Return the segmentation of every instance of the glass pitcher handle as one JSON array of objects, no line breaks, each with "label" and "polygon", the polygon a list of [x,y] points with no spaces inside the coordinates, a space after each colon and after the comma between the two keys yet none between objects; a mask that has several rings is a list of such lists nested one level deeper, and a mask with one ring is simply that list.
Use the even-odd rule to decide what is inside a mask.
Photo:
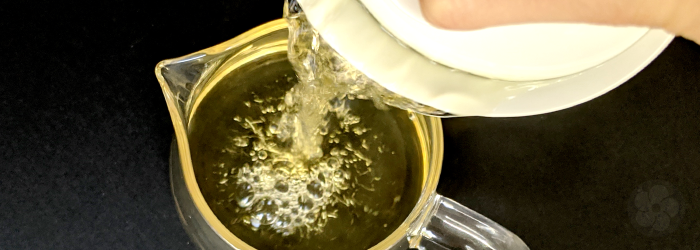
[{"label": "glass pitcher handle", "polygon": [[429,212],[417,237],[420,237],[418,242],[413,247],[423,250],[445,249],[494,250],[525,250],[529,249],[525,243],[516,235],[503,227],[482,215],[450,199],[436,194],[433,199],[433,205]]}]

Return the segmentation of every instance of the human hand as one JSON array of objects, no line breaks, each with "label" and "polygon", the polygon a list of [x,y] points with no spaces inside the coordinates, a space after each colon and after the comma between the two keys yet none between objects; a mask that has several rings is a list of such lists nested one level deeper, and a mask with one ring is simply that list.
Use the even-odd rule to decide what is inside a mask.
[{"label": "human hand", "polygon": [[616,25],[636,25],[662,28],[700,44],[700,0],[420,0],[422,11],[427,21],[438,27],[457,30],[469,30],[511,24],[545,22],[577,22]]}]

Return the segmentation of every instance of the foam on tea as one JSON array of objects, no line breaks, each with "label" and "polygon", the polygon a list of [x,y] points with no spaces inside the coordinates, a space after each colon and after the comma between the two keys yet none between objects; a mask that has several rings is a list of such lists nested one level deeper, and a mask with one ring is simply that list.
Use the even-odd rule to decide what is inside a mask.
[{"label": "foam on tea", "polygon": [[281,55],[270,55],[235,70],[215,84],[191,115],[189,136],[196,178],[207,202],[221,222],[239,238],[257,249],[366,249],[381,241],[400,225],[416,203],[421,190],[424,164],[414,116],[408,112],[385,105],[414,105],[376,85],[346,62],[326,44],[300,14],[287,16],[290,26],[288,61]]}]

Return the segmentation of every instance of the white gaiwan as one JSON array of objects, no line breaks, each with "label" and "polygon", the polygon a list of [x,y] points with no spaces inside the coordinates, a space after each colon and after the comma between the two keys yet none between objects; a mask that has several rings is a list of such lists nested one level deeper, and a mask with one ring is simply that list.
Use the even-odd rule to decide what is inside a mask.
[{"label": "white gaiwan", "polygon": [[474,31],[449,31],[436,28],[427,23],[422,16],[418,0],[298,0],[308,19],[328,43],[357,68],[387,89],[416,101],[459,116],[513,117],[540,114],[564,109],[587,101],[603,94],[618,86],[643,69],[667,46],[674,36],[662,30],[637,27],[616,27],[582,24],[532,24],[497,27]]}]

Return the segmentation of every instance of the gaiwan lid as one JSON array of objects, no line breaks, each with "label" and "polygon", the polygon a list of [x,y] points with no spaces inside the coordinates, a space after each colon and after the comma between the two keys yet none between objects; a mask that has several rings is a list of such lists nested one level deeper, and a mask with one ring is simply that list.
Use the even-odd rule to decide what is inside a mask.
[{"label": "gaiwan lid", "polygon": [[[580,97],[572,96],[573,104],[561,102],[539,111],[500,114],[494,111],[508,98],[513,99],[518,95],[507,88],[519,85],[513,82],[531,82],[565,77],[595,68],[626,51],[641,55],[627,60],[635,60],[640,63],[621,76],[608,80],[618,85],[639,71],[667,45],[672,36],[662,31],[641,27],[616,27],[596,25],[551,23],[504,26],[472,31],[454,31],[439,29],[426,22],[422,15],[418,0],[298,0],[308,19],[329,44],[357,68],[386,88],[419,102],[459,115],[504,116],[515,116],[549,112],[586,101],[611,89],[607,85],[605,91],[595,91]],[[629,49],[651,33],[656,36],[643,48]]]}]

